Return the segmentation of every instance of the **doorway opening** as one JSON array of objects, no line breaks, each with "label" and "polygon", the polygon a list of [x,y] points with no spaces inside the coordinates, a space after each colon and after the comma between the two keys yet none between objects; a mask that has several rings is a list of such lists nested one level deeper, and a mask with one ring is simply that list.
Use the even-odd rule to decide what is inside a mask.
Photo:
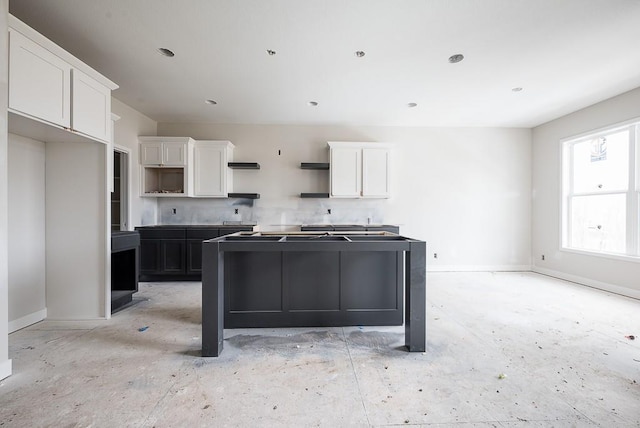
[{"label": "doorway opening", "polygon": [[113,191],[111,194],[111,232],[128,230],[129,219],[128,216],[128,176],[129,154],[116,148],[113,154]]}]

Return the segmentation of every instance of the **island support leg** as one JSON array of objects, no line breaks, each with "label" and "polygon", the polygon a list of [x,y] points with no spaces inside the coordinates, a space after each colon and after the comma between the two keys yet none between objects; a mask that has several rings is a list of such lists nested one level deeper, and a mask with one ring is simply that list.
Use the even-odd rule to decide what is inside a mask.
[{"label": "island support leg", "polygon": [[425,242],[411,242],[409,251],[405,253],[405,293],[406,297],[405,318],[405,344],[409,352],[424,352],[426,349],[426,246]]},{"label": "island support leg", "polygon": [[203,242],[202,255],[202,357],[215,357],[219,356],[223,349],[224,309],[224,252],[219,250],[219,242],[215,241]]}]

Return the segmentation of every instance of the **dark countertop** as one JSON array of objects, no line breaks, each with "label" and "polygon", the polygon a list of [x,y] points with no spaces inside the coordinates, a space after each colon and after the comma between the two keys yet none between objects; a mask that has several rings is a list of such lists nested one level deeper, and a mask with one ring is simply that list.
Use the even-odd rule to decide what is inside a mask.
[{"label": "dark countertop", "polygon": [[183,224],[176,224],[172,225],[155,225],[137,226],[136,229],[163,229],[161,228],[170,229],[175,228],[184,229],[199,228],[197,229],[216,228],[224,228],[255,227],[257,224],[209,224],[195,225],[191,224],[187,225]]},{"label": "dark countertop", "polygon": [[338,223],[334,223],[330,224],[302,224],[303,227],[309,226],[318,227],[346,227],[350,226],[365,227],[398,227],[398,225],[390,224],[374,224],[358,223],[360,224],[354,223],[344,223],[346,224]]}]

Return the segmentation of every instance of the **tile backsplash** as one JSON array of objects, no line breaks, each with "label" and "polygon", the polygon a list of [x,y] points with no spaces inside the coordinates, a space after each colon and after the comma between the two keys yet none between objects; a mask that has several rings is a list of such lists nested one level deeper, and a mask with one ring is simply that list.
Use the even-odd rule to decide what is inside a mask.
[{"label": "tile backsplash", "polygon": [[295,230],[302,224],[379,224],[385,222],[384,211],[386,200],[340,199],[311,199],[291,198],[284,200],[279,204],[269,204],[259,199],[238,199],[234,198],[226,199],[168,198],[158,198],[157,224],[177,225],[182,224],[221,224],[226,221],[249,223],[256,223],[261,230]]}]

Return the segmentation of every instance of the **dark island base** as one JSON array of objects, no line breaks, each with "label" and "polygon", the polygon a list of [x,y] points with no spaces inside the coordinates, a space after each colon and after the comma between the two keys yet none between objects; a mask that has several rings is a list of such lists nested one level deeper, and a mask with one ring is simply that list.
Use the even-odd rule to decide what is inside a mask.
[{"label": "dark island base", "polygon": [[256,252],[230,252],[225,255],[225,310],[224,323],[227,328],[258,327],[296,327],[378,325],[401,325],[403,321],[403,264],[402,252],[363,251],[359,252],[315,252]]},{"label": "dark island base", "polygon": [[[317,235],[297,236],[261,236],[237,234],[203,242],[202,341],[202,356],[218,356],[222,350],[224,328],[317,326],[324,327],[362,325],[401,325],[404,317],[405,344],[410,352],[423,352],[426,345],[425,243],[395,235],[369,236],[346,234],[338,236]],[[403,296],[406,309],[403,314]]]}]

